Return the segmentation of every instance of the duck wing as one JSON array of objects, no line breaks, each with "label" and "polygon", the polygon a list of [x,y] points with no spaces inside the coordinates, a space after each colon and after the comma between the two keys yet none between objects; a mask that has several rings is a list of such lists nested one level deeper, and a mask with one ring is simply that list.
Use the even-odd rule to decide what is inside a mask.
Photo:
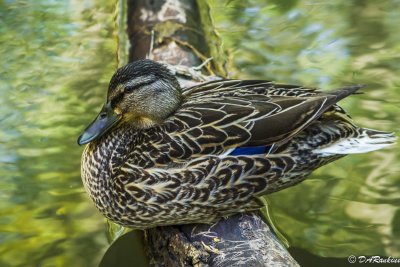
[{"label": "duck wing", "polygon": [[[340,100],[360,89],[362,85],[344,87],[326,93],[307,88],[281,85],[275,85],[271,82],[259,81],[230,81],[212,82],[205,85],[206,89],[201,86],[195,87],[185,93],[186,100],[178,111],[166,121],[165,125],[168,133],[176,142],[172,146],[172,156],[180,158],[194,155],[217,154],[223,153],[228,149],[240,147],[261,147],[274,145],[278,146],[288,141]],[[174,146],[180,147],[175,150]]]}]

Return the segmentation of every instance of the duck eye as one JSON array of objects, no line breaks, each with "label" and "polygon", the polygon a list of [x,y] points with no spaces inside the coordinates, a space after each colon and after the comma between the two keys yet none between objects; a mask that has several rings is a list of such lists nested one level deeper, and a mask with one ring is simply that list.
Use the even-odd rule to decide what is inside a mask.
[{"label": "duck eye", "polygon": [[129,94],[130,92],[131,94],[134,88],[133,86],[126,86],[124,90],[124,92]]}]

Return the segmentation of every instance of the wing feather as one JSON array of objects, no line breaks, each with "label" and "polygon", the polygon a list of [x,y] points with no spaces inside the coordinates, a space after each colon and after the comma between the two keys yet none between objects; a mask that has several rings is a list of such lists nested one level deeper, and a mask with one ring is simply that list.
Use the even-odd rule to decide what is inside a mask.
[{"label": "wing feather", "polygon": [[[176,138],[180,139],[188,135],[195,144],[196,153],[201,146],[200,155],[211,153],[219,154],[229,149],[242,146],[267,146],[275,144],[275,148],[288,141],[320,116],[338,101],[359,89],[361,85],[345,87],[327,93],[319,92],[312,88],[307,88],[296,86],[275,84],[269,81],[256,81],[225,80],[211,82],[190,88],[185,90],[185,102],[166,124],[168,129],[174,129],[169,133]],[[169,125],[180,125],[180,127],[174,127]]]}]

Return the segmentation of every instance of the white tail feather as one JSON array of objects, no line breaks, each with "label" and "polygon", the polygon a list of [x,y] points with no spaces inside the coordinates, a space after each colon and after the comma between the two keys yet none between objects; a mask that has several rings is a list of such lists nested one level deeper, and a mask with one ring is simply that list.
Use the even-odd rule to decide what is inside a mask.
[{"label": "white tail feather", "polygon": [[360,134],[356,137],[350,137],[341,139],[334,143],[321,148],[315,149],[314,152],[328,155],[335,154],[349,154],[364,153],[377,150],[388,146],[392,145],[397,138],[393,133],[384,132],[368,129],[360,129]]}]

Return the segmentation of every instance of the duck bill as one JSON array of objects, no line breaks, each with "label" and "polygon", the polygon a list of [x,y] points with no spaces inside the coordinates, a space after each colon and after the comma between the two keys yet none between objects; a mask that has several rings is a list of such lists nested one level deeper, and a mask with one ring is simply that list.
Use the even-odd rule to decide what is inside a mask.
[{"label": "duck bill", "polygon": [[117,115],[111,106],[111,103],[106,103],[103,107],[99,114],[96,118],[83,132],[79,137],[77,141],[79,145],[86,144],[100,137],[104,134],[116,124],[121,119],[121,115]]}]

